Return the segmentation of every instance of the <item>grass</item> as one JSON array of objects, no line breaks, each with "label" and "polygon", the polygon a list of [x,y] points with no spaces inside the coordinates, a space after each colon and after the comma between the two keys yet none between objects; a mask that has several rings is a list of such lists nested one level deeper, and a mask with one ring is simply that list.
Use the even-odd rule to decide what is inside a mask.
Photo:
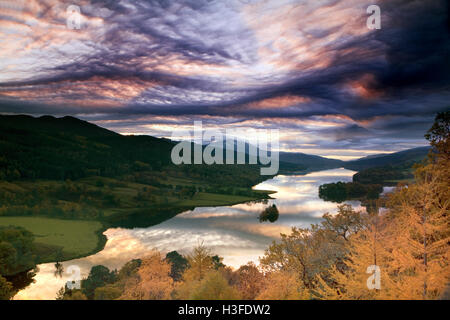
[{"label": "grass", "polygon": [[28,230],[34,234],[36,246],[36,253],[38,256],[39,263],[60,260],[67,260],[89,255],[90,254],[96,252],[98,248],[102,248],[104,244],[99,236],[102,230],[102,224],[97,221],[67,220],[39,217],[0,217],[0,225],[8,226],[9,225],[20,226]]},{"label": "grass", "polygon": [[14,193],[17,192],[24,192],[27,191],[18,185],[14,183],[12,183],[5,181],[0,181],[0,188],[3,190]]},{"label": "grass", "polygon": [[241,196],[237,195],[215,194],[211,193],[199,192],[191,199],[184,200],[179,203],[182,206],[194,206],[198,207],[203,206],[219,206],[230,205],[250,201],[255,200],[254,197]]}]

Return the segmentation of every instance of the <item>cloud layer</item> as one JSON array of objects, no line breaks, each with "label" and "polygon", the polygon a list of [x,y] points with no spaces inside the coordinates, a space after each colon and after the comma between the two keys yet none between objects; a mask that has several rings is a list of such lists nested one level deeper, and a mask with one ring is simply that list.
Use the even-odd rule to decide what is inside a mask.
[{"label": "cloud layer", "polygon": [[[340,157],[345,159],[383,151],[393,151],[424,144],[423,134],[430,125],[435,113],[448,108],[450,92],[449,36],[448,8],[445,0],[408,1],[404,0],[374,1],[348,0],[282,0],[162,0],[156,1],[120,0],[25,1],[23,7],[6,5],[9,1],[1,0],[0,8],[0,112],[63,115],[70,114],[81,117],[122,133],[142,133],[169,137],[172,131],[192,126],[194,119],[219,127],[241,126],[280,129],[283,149]],[[366,25],[366,8],[375,2],[381,7],[381,30],[369,30]],[[72,30],[67,27],[67,7],[71,4],[79,5],[82,13],[80,30]]]}]

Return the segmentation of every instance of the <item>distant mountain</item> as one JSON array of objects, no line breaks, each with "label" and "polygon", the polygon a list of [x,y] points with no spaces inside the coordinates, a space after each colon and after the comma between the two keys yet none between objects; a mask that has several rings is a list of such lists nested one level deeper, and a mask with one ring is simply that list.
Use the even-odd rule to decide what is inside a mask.
[{"label": "distant mountain", "polygon": [[[373,168],[391,167],[393,166],[398,170],[406,170],[411,168],[413,164],[421,161],[425,159],[431,147],[427,146],[400,151],[395,153],[383,153],[371,155],[356,160],[346,161],[302,153],[288,152],[279,152],[280,169],[280,173],[305,172],[317,171],[342,167],[357,171]],[[251,145],[245,142],[245,158],[248,162],[248,156]],[[235,156],[237,156],[237,142],[235,141],[233,146],[235,151]],[[226,150],[226,144],[224,140],[223,149]],[[257,153],[259,152],[258,148],[253,145]],[[388,170],[392,171],[392,167]]]},{"label": "distant mountain", "polygon": [[[360,158],[356,160],[369,159],[373,159],[386,156],[390,154],[388,153],[383,153],[381,154],[377,154],[371,155],[361,158]],[[354,161],[356,161],[355,159]]]},{"label": "distant mountain", "polygon": [[[173,167],[170,158],[171,150],[176,142],[149,136],[124,136],[93,124],[73,117],[56,118],[52,116],[44,116],[37,118],[25,115],[0,115],[0,179],[35,178],[58,179],[75,179],[91,175],[114,176],[128,174],[132,174],[137,171],[147,170],[160,171],[164,168]],[[380,154],[346,162],[339,160],[301,153],[280,152],[279,156],[281,173],[314,171],[342,167],[358,171],[369,168],[391,165],[406,167],[425,158],[430,148],[426,147],[421,147],[390,154]],[[205,166],[189,169],[197,175],[205,175],[205,169],[209,177],[220,177],[219,171],[223,170],[229,175],[238,168],[226,166],[222,169]],[[245,151],[246,163],[248,163],[249,144],[245,144]],[[242,179],[248,172],[241,172]],[[252,174],[258,168],[252,168]],[[239,155],[235,149],[235,156]]]},{"label": "distant mountain", "polygon": [[280,162],[293,164],[307,167],[308,171],[312,171],[342,167],[353,170],[358,171],[370,168],[390,166],[400,167],[404,169],[412,167],[413,164],[421,161],[427,157],[430,147],[426,146],[427,147],[420,147],[389,154],[380,154],[372,155],[355,160],[349,161],[345,161],[301,153],[280,152]]},{"label": "distant mountain", "polygon": [[375,155],[363,158],[357,160],[349,161],[345,162],[344,167],[353,170],[357,170],[357,171],[374,167],[389,166],[394,166],[403,165],[410,163],[411,165],[414,163],[419,162],[426,158],[430,149],[429,145],[425,147],[420,147],[406,150],[390,154],[385,154]]},{"label": "distant mountain", "polygon": [[341,167],[346,163],[340,160],[327,158],[315,155],[311,155],[302,153],[298,153],[280,152],[280,161],[297,165],[301,165],[306,167],[310,170],[315,169],[328,169]]},{"label": "distant mountain", "polygon": [[[302,153],[280,152],[279,155],[280,171],[283,173],[290,172],[309,171],[313,171],[325,169],[337,168],[343,166],[344,162],[340,160],[327,158],[315,155],[311,155]],[[258,155],[259,160],[259,148],[254,145],[250,145],[249,143],[245,142],[245,153],[246,161],[248,161],[248,155],[251,146],[255,150]],[[235,140],[234,145],[235,155],[239,154],[238,153],[237,143]],[[224,149],[227,149],[224,141]],[[270,157],[270,150],[268,153]]]}]

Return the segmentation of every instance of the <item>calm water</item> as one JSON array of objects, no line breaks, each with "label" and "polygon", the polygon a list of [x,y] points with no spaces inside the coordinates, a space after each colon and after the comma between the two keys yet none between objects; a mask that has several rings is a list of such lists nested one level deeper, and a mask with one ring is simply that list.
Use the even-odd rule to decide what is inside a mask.
[{"label": "calm water", "polygon": [[[129,229],[116,228],[105,231],[108,240],[104,249],[97,254],[63,263],[65,270],[71,265],[80,266],[82,278],[87,276],[91,267],[99,264],[104,265],[111,269],[118,268],[131,259],[143,257],[151,250],[155,248],[165,253],[174,250],[187,254],[192,247],[202,243],[224,258],[224,263],[236,268],[250,261],[258,262],[258,258],[272,241],[278,239],[280,233],[289,233],[292,226],[307,227],[313,223],[319,223],[324,212],[336,212],[337,204],[329,202],[325,202],[318,198],[318,188],[321,184],[339,181],[351,181],[354,171],[343,169],[333,169],[303,175],[285,176],[279,175],[254,187],[256,189],[277,191],[272,196],[275,200],[269,200],[267,204],[253,203],[222,207],[204,207],[182,213],[171,219],[153,227]],[[17,294],[15,299],[54,299],[58,290],[69,280],[69,275],[63,274],[62,278],[54,276],[55,267],[53,263],[41,264],[34,283]],[[259,214],[266,206],[276,203],[280,214],[279,219],[273,223],[268,222],[260,223],[258,219]],[[348,201],[356,208],[360,208],[359,201]]]}]

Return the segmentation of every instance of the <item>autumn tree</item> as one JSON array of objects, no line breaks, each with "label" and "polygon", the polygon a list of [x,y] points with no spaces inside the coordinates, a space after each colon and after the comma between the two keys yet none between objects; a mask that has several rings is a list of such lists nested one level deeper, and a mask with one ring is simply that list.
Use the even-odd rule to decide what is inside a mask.
[{"label": "autumn tree", "polygon": [[[197,292],[206,285],[204,281],[205,277],[217,271],[229,286],[230,284],[228,280],[232,278],[232,272],[222,262],[222,258],[216,255],[213,255],[209,249],[202,244],[194,248],[191,254],[187,255],[187,262],[189,266],[184,273],[182,278],[182,282],[178,283],[174,292],[174,297],[177,299],[192,299],[194,293]],[[211,283],[222,282],[218,280],[218,276],[214,276],[210,285],[214,285]]]},{"label": "autumn tree", "polygon": [[388,204],[390,209],[385,219],[389,219],[388,230],[391,240],[387,245],[390,249],[392,260],[387,271],[387,275],[395,284],[398,298],[411,299],[435,299],[442,295],[450,279],[450,252],[449,248],[450,240],[450,160],[449,156],[450,152],[450,112],[438,113],[433,125],[426,135],[433,148],[427,163],[416,168],[415,175],[415,182],[405,187],[400,188],[392,195]]},{"label": "autumn tree", "polygon": [[241,299],[238,290],[233,287],[229,284],[227,280],[220,271],[214,270],[216,271],[209,271],[193,290],[190,292],[189,299],[196,300],[230,300]]},{"label": "autumn tree", "polygon": [[389,214],[386,218],[390,219],[389,230],[392,241],[388,244],[391,250],[392,260],[387,271],[391,278],[397,286],[398,298],[413,299],[435,299],[443,292],[450,279],[449,257],[450,229],[449,221],[450,207],[449,180],[443,181],[441,177],[446,175],[444,167],[441,171],[436,165],[430,164],[424,167],[417,169],[415,183],[400,189],[391,197]]},{"label": "autumn tree", "polygon": [[310,293],[308,289],[304,285],[303,281],[298,278],[297,274],[287,271],[275,271],[277,272],[272,272],[265,276],[262,289],[255,299],[260,300],[303,300],[310,299]]},{"label": "autumn tree", "polygon": [[[444,296],[450,279],[449,257],[450,229],[449,221],[450,205],[449,142],[449,112],[438,115],[435,123],[426,136],[433,147],[428,162],[416,168],[415,175],[415,182],[405,186],[399,186],[395,192],[390,195],[387,204],[388,210],[378,219],[370,221],[369,226],[366,230],[350,237],[348,253],[344,260],[345,269],[337,270],[335,265],[330,272],[332,282],[319,279],[319,291],[323,298],[350,299],[434,299]],[[381,273],[381,290],[367,291],[365,268],[371,265],[376,265]]]},{"label": "autumn tree", "polygon": [[365,227],[365,221],[360,212],[355,211],[350,205],[346,204],[338,206],[338,212],[335,216],[329,213],[326,213],[322,216],[323,220],[321,223],[322,229],[333,233],[339,238],[346,240],[348,240],[348,236],[352,234],[356,234],[357,232]]},{"label": "autumn tree", "polygon": [[171,298],[171,293],[173,289],[173,280],[170,275],[171,269],[171,265],[162,258],[159,252],[155,251],[149,256],[142,259],[141,264],[136,274],[129,279],[128,280],[125,285],[124,292],[120,299],[143,300],[167,300]]},{"label": "autumn tree", "polygon": [[202,280],[209,271],[216,269],[217,263],[220,263],[220,258],[218,262],[217,259],[214,260],[210,250],[202,244],[193,249],[193,252],[187,256],[188,263],[189,267],[182,276],[185,281],[194,280]]},{"label": "autumn tree", "polygon": [[273,243],[266,251],[264,256],[260,259],[262,269],[267,273],[279,271],[283,271],[293,273],[302,281],[304,288],[313,289],[316,284],[318,274],[325,273],[334,265],[340,266],[348,250],[347,246],[348,238],[351,234],[357,233],[362,227],[364,220],[359,212],[354,211],[350,206],[346,205],[338,206],[338,213],[334,215],[326,214],[323,216],[324,220],[321,224],[316,224],[307,229],[297,228],[293,227],[290,235],[281,234],[281,241]]},{"label": "autumn tree", "polygon": [[235,273],[237,276],[236,282],[236,286],[239,291],[243,300],[254,300],[261,290],[263,286],[264,276],[263,274],[253,262],[250,262],[245,265],[241,266]]},{"label": "autumn tree", "polygon": [[367,227],[359,232],[352,235],[347,244],[348,250],[340,266],[333,265],[328,274],[318,274],[318,284],[315,290],[318,298],[325,299],[366,300],[381,298],[381,291],[386,292],[386,285],[388,280],[381,276],[386,269],[386,265],[389,258],[389,254],[383,247],[383,235],[381,234],[378,217],[373,216]]},{"label": "autumn tree", "polygon": [[121,282],[125,281],[130,277],[132,277],[136,275],[141,265],[142,261],[141,259],[133,259],[122,266],[117,275],[118,281]]}]

